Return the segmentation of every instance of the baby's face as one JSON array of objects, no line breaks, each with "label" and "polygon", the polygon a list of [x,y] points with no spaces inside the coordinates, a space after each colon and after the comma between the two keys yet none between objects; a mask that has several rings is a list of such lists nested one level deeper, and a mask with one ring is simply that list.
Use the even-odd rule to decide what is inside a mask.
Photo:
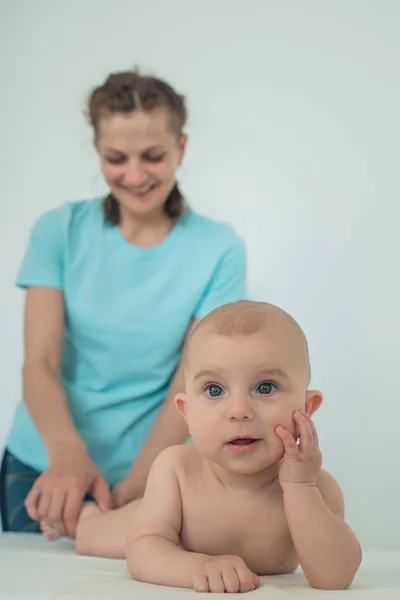
[{"label": "baby's face", "polygon": [[290,337],[277,331],[261,331],[249,336],[228,337],[210,333],[200,335],[189,352],[185,373],[186,389],[183,406],[194,445],[207,458],[229,471],[239,474],[257,473],[277,463],[283,457],[283,444],[276,434],[276,427],[281,424],[297,439],[296,427],[292,415],[297,410],[306,408],[308,379],[307,363],[298,346]]}]

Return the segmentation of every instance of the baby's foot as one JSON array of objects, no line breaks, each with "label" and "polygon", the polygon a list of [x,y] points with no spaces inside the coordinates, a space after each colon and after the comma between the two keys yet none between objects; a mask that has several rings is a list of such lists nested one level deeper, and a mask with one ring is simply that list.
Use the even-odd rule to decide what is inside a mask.
[{"label": "baby's foot", "polygon": [[43,534],[44,534],[48,541],[53,541],[57,540],[60,536],[56,529],[47,522],[43,520],[41,521],[40,522],[40,527]]}]

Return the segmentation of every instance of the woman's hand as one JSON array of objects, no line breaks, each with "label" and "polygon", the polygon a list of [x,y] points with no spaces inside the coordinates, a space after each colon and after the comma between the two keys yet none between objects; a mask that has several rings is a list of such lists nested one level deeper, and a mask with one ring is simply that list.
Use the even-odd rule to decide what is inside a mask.
[{"label": "woman's hand", "polygon": [[38,521],[43,520],[56,529],[63,536],[67,535],[73,539],[75,536],[76,526],[86,493],[92,495],[101,510],[106,511],[111,507],[111,494],[107,483],[85,450],[68,448],[59,451],[56,457],[50,458],[50,467],[39,476],[26,499],[25,504],[28,513],[31,518]]}]

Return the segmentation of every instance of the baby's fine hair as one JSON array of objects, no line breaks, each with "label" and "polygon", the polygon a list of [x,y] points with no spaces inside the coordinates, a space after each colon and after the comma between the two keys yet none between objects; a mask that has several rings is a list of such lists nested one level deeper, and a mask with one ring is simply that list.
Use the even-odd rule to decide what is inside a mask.
[{"label": "baby's fine hair", "polygon": [[282,309],[274,305],[263,302],[251,301],[241,301],[224,305],[216,309],[207,315],[198,325],[193,332],[204,327],[214,330],[217,334],[231,337],[240,335],[245,336],[252,335],[262,329],[269,328],[278,324],[282,323],[293,327],[304,340],[307,344],[305,334],[297,322],[292,316]]},{"label": "baby's fine hair", "polygon": [[292,335],[298,344],[299,351],[304,353],[309,372],[309,351],[306,336],[297,321],[288,313],[275,305],[256,301],[242,301],[221,306],[210,313],[192,330],[187,342],[186,353],[197,336],[202,333],[211,333],[232,338],[239,336],[250,336],[262,331],[270,331],[278,329],[281,335]]}]

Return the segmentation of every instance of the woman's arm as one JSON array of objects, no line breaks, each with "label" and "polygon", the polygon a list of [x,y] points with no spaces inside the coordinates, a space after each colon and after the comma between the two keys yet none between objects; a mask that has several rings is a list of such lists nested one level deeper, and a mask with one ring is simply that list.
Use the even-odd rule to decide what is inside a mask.
[{"label": "woman's arm", "polygon": [[148,474],[155,459],[165,448],[183,443],[189,436],[187,426],[184,420],[176,408],[174,400],[176,394],[183,391],[183,379],[182,368],[180,364],[172,381],[166,396],[155,421],[143,445],[140,453],[125,480],[115,487],[113,496],[116,506],[121,506],[136,498],[142,497],[145,489]]},{"label": "woman's arm", "polygon": [[47,288],[29,288],[26,293],[24,337],[25,353],[23,371],[23,391],[25,403],[34,422],[46,446],[50,459],[58,454],[63,448],[84,449],[83,443],[78,434],[70,416],[67,399],[64,392],[61,380],[61,357],[64,335],[64,303],[62,290]]},{"label": "woman's arm", "polygon": [[91,460],[83,443],[73,423],[61,379],[61,361],[65,324],[65,316],[63,295],[60,290],[52,288],[28,288],[25,307],[25,352],[23,372],[23,384],[24,400],[34,423],[46,446],[48,454],[50,466],[37,480],[26,500],[27,511],[34,520],[44,519],[57,526],[58,530],[73,537],[75,533],[76,523],[84,496],[90,490],[102,508],[107,509],[110,500],[108,486]]},{"label": "woman's arm", "polygon": [[[132,500],[143,496],[149,471],[155,459],[161,451],[168,447],[181,444],[187,440],[189,436],[188,427],[176,408],[174,401],[176,395],[184,390],[183,370],[181,362],[173,378],[166,396],[160,410],[137,459],[133,465],[126,479],[115,487],[113,495],[115,506],[122,506]],[[193,319],[188,335],[198,323],[201,319]]]}]

